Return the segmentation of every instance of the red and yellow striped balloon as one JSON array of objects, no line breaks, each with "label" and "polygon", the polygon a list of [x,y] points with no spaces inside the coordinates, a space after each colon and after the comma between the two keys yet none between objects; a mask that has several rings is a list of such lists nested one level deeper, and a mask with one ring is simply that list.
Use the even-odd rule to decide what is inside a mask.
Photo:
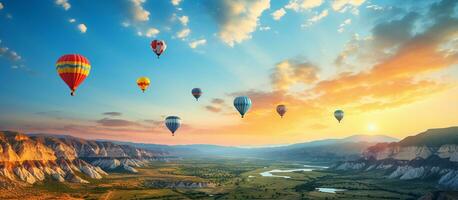
[{"label": "red and yellow striped balloon", "polygon": [[74,93],[77,88],[85,79],[89,74],[91,67],[88,59],[81,55],[77,54],[67,54],[59,58],[56,64],[56,69],[59,75],[66,84],[67,84],[71,91],[71,95],[74,96]]},{"label": "red and yellow striped balloon", "polygon": [[139,87],[143,92],[147,89],[150,84],[150,79],[147,77],[141,77],[137,79],[137,84]]}]

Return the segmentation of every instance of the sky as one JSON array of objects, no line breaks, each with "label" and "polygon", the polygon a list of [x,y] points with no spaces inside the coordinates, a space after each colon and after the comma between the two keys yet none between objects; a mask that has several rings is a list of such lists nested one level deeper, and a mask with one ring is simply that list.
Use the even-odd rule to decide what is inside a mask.
[{"label": "sky", "polygon": [[[89,139],[103,139],[162,144],[212,144],[236,146],[250,146],[288,144],[330,138],[340,138],[356,134],[381,134],[402,139],[429,129],[458,126],[458,1],[450,0],[421,1],[411,0],[197,0],[124,0],[116,1],[64,0],[24,1],[0,0],[0,130],[13,130],[28,133],[42,133],[63,134]],[[88,58],[92,67],[90,74],[73,96],[56,72],[55,64],[60,55],[78,53]],[[232,105],[234,97],[244,95],[251,97],[253,105],[243,120]],[[183,125],[173,137],[162,122],[169,115],[181,116]],[[151,50],[150,42],[155,39],[166,40],[167,48],[159,60]],[[136,86],[136,79],[141,76],[148,76],[152,82],[145,94]],[[277,104],[286,104],[288,111],[282,120],[275,111]],[[343,109],[346,115],[340,124],[332,115],[335,109]],[[203,94],[197,103],[191,93],[193,87],[202,88]]]}]

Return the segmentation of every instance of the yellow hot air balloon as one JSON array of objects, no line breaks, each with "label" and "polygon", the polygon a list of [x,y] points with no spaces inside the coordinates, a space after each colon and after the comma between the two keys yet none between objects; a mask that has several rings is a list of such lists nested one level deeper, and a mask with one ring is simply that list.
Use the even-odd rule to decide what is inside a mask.
[{"label": "yellow hot air balloon", "polygon": [[139,87],[143,92],[147,89],[150,84],[150,79],[147,77],[141,77],[137,79],[137,84]]}]

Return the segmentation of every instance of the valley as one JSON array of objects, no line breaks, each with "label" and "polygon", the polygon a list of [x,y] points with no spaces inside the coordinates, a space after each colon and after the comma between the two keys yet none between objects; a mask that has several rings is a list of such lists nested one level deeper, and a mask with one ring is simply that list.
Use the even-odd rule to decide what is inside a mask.
[{"label": "valley", "polygon": [[[434,182],[424,181],[404,181],[383,178],[386,174],[380,171],[363,173],[347,172],[341,172],[320,168],[310,171],[300,171],[270,172],[274,175],[288,176],[290,178],[262,176],[263,172],[281,169],[291,169],[304,168],[304,163],[272,162],[267,160],[227,159],[192,159],[167,162],[154,162],[146,167],[138,168],[138,173],[120,173],[114,172],[102,179],[91,179],[87,177],[90,184],[72,183],[68,182],[62,183],[50,178],[43,182],[32,185],[24,185],[20,187],[24,190],[33,191],[34,196],[30,193],[16,193],[16,196],[5,196],[1,198],[13,198],[30,199],[51,196],[70,199],[202,199],[348,199],[416,199],[430,191],[435,190]],[[316,188],[333,188],[344,189],[347,191],[332,193],[320,192]]]}]

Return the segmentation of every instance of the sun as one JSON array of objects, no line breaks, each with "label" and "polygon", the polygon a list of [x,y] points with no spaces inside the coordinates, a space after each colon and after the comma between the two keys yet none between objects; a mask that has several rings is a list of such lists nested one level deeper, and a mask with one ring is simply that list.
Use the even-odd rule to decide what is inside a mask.
[{"label": "sun", "polygon": [[373,123],[369,123],[367,126],[367,130],[370,132],[374,132],[378,130],[378,129],[377,125]]}]

